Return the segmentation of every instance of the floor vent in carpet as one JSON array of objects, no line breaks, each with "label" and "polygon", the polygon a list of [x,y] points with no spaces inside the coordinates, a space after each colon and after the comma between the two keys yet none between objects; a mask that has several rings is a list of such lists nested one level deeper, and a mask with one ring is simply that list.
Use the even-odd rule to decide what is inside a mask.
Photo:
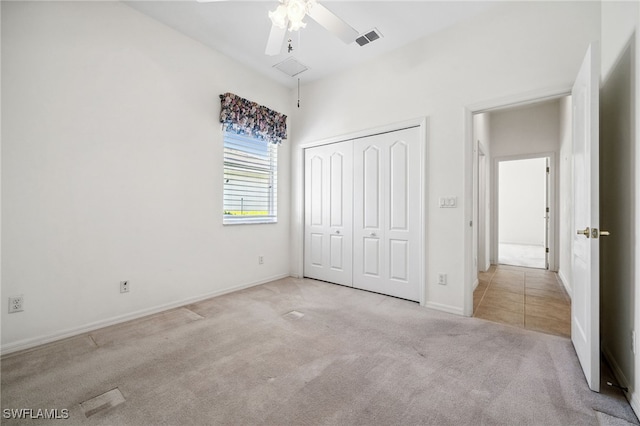
[{"label": "floor vent in carpet", "polygon": [[115,407],[125,402],[125,399],[117,387],[107,392],[83,402],[80,405],[82,410],[87,418],[92,416],[98,413]]},{"label": "floor vent in carpet", "polygon": [[294,310],[290,312],[282,316],[289,319],[294,319],[294,320],[302,318],[305,315],[302,313]]}]

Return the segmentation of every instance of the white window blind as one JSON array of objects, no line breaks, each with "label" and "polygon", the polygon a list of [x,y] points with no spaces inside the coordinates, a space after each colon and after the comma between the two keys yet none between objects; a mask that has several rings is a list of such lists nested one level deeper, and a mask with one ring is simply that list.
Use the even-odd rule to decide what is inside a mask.
[{"label": "white window blind", "polygon": [[261,223],[272,223],[277,222],[277,145],[263,141],[244,135],[240,135],[230,132],[224,132],[224,224]]}]

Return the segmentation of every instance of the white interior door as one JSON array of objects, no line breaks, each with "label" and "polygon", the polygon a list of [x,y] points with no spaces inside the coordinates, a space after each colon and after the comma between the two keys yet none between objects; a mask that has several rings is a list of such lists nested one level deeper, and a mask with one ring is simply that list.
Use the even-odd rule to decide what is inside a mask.
[{"label": "white interior door", "polygon": [[573,182],[574,204],[574,239],[572,263],[572,341],[590,389],[599,392],[600,378],[599,318],[599,116],[599,73],[600,63],[598,46],[592,44],[589,48],[572,89],[573,115],[573,151],[574,171]]},{"label": "white interior door", "polygon": [[352,163],[352,142],[344,142],[305,149],[305,239],[304,276],[344,285],[352,286],[352,237],[352,202]]},{"label": "white interior door", "polygon": [[354,140],[354,260],[353,281],[354,287],[416,301],[419,301],[420,235],[420,137],[419,128],[411,128]]}]

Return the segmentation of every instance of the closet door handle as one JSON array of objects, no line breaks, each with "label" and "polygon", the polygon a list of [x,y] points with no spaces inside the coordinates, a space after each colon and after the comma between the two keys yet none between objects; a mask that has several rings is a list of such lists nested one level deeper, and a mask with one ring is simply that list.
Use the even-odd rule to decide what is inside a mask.
[{"label": "closet door handle", "polygon": [[371,232],[370,235],[371,237],[375,237],[378,235],[374,232]]},{"label": "closet door handle", "polygon": [[336,234],[340,234],[340,230],[336,230],[335,234],[336,232]]}]

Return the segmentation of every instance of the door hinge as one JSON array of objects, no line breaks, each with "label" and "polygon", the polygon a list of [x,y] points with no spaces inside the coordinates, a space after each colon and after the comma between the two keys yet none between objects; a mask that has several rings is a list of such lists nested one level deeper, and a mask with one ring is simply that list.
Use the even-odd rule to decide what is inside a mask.
[{"label": "door hinge", "polygon": [[549,253],[549,248],[546,248],[546,253]]},{"label": "door hinge", "polygon": [[549,213],[550,212],[550,208],[548,207],[546,207],[546,213]]},{"label": "door hinge", "polygon": [[549,173],[550,173],[550,167],[546,167],[546,172]]}]

